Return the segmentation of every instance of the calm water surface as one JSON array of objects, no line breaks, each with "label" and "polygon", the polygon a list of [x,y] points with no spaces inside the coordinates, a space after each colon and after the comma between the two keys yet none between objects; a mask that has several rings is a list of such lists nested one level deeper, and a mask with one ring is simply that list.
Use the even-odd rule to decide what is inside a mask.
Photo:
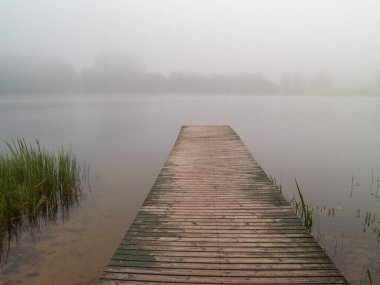
[{"label": "calm water surface", "polygon": [[[221,97],[214,96],[124,95],[49,95],[30,95],[26,96],[0,96],[0,141],[23,136],[28,141],[38,140],[48,149],[56,149],[61,145],[72,148],[80,160],[90,163],[91,192],[87,192],[81,206],[73,211],[69,219],[44,226],[33,238],[26,232],[18,242],[12,243],[7,263],[1,271],[0,284],[88,284],[94,281],[113,253],[150,189],[174,143],[181,125],[200,124],[227,124],[232,126],[267,173],[275,177],[282,186],[284,195],[289,199],[296,193],[294,178],[297,178],[306,200],[314,207],[317,218],[314,235],[350,281],[357,285],[364,280],[366,269],[370,270],[374,284],[380,284],[380,247],[377,233],[380,227],[380,99],[372,97],[331,97],[237,96]],[[365,223],[367,211],[376,216],[367,227]]]}]

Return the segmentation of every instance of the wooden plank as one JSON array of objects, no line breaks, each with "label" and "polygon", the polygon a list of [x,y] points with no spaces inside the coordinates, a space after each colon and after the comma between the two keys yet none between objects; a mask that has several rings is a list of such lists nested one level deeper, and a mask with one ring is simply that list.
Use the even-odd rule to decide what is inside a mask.
[{"label": "wooden plank", "polygon": [[287,277],[294,276],[292,277],[303,276],[341,276],[340,272],[335,269],[328,270],[324,269],[299,269],[290,271],[286,270],[224,270],[212,269],[194,270],[190,270],[166,268],[150,268],[128,267],[113,267],[109,266],[103,271],[110,272],[136,274],[146,274],[169,275],[175,275],[186,276],[190,275],[209,276],[239,277],[270,277],[274,276],[281,277]]},{"label": "wooden plank", "polygon": [[281,252],[277,250],[276,252],[270,251],[266,251],[254,252],[250,251],[232,252],[226,252],[218,250],[216,251],[203,251],[205,250],[197,251],[188,251],[174,250],[159,250],[155,249],[147,255],[147,253],[139,249],[133,249],[135,250],[129,249],[117,249],[114,255],[140,256],[150,256],[181,257],[207,257],[218,258],[222,256],[232,258],[252,258],[258,258],[262,257],[264,252],[266,257],[275,258],[302,257],[321,257],[325,258],[326,254],[322,251],[285,251]]},{"label": "wooden plank", "polygon": [[132,224],[99,279],[98,284],[254,284],[348,284],[345,279],[326,254],[300,222],[289,204],[254,159],[235,132],[229,126],[199,126],[197,127],[183,127],[171,153]]},{"label": "wooden plank", "polygon": [[[193,284],[290,284],[305,284],[309,282],[309,279],[312,279],[314,284],[335,284],[333,282],[342,277],[331,274],[329,276],[292,276],[279,277],[275,276],[261,277],[252,276],[240,277],[235,276],[231,277],[221,276],[201,276],[198,274],[184,276],[182,275],[137,274],[135,273],[131,274],[111,272],[103,272],[102,278],[118,281],[124,281],[129,280],[134,281],[155,282],[174,283],[181,282]],[[340,284],[344,284],[341,281]]]},{"label": "wooden plank", "polygon": [[[284,247],[288,248],[295,247],[303,247],[316,246],[315,240],[311,239],[303,242],[298,241],[294,242],[291,241],[285,242],[284,241],[276,242],[269,240],[265,240],[253,242],[242,242],[238,243],[234,242],[224,242],[216,241],[218,242],[204,241],[191,242],[183,241],[174,241],[176,242],[161,241],[158,244],[156,240],[150,241],[144,241],[144,249],[160,245],[164,246],[168,246],[199,247],[219,247],[219,250],[226,248],[239,248],[243,247],[245,248],[256,247],[269,248],[274,247],[279,248]],[[123,239],[120,246],[127,245],[131,248],[136,248],[141,249],[141,242],[137,242],[132,240],[127,240]]]},{"label": "wooden plank", "polygon": [[176,263],[168,262],[146,261],[137,261],[115,260],[111,260],[108,266],[123,267],[161,268],[182,269],[192,269],[202,270],[206,269],[227,270],[245,270],[249,271],[256,270],[285,270],[289,271],[298,270],[336,270],[334,264],[326,262],[327,263],[303,263],[305,264],[297,263],[284,263],[280,264],[276,263],[271,264],[267,263],[241,263],[237,264],[231,263],[223,263],[219,264],[211,263]]},{"label": "wooden plank", "polygon": [[[215,246],[191,246],[159,245],[161,246],[153,245],[154,246],[145,245],[143,249],[154,252],[160,251],[187,252],[217,252],[222,254],[231,252],[234,253],[246,252],[251,253],[260,253],[260,254],[269,252],[274,253],[281,253],[306,252],[324,252],[319,246],[312,245],[304,246],[282,247],[275,246],[269,247],[231,247],[226,247],[222,248]],[[145,253],[137,246],[134,247],[131,245],[120,244],[118,249],[131,250],[137,251],[142,254]]]}]

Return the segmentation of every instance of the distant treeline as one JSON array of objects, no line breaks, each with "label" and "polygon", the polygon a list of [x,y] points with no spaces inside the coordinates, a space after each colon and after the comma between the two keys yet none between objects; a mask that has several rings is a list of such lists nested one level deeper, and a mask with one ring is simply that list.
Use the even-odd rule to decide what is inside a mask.
[{"label": "distant treeline", "polygon": [[65,92],[72,91],[78,88],[79,84],[78,75],[73,66],[59,59],[53,58],[49,58],[33,55],[33,56],[15,53],[0,53],[0,93],[27,93],[50,92]]},{"label": "distant treeline", "polygon": [[122,52],[101,52],[96,58],[93,64],[78,72],[72,65],[60,59],[23,55],[12,53],[0,54],[0,93],[4,94],[15,93],[72,93],[76,92],[99,93],[172,93],[277,93],[281,92],[288,93],[301,93],[313,90],[325,90],[330,88],[332,83],[331,76],[325,72],[318,73],[312,79],[306,80],[301,74],[293,73],[284,73],[281,82],[275,83],[261,73],[217,74],[206,75],[193,72],[173,72],[167,76],[160,73],[147,73],[141,59]]}]

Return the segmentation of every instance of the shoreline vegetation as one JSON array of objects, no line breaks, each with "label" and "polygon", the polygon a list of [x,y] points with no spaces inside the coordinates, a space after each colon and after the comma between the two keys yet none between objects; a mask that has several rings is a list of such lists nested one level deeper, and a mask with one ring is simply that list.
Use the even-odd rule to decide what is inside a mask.
[{"label": "shoreline vegetation", "polygon": [[82,178],[89,172],[85,165],[82,169],[74,154],[69,150],[65,150],[62,146],[57,152],[48,152],[42,149],[38,140],[34,144],[28,143],[23,138],[18,138],[10,143],[6,142],[7,151],[0,153],[0,263],[4,263],[8,255],[11,243],[17,240],[21,233],[25,231],[35,232],[39,227],[40,223],[54,222],[59,217],[66,221],[71,209],[78,204],[80,197],[83,193]]},{"label": "shoreline vegetation", "polygon": [[285,71],[278,81],[271,79],[261,72],[213,73],[206,74],[197,72],[172,72],[168,74],[147,72],[142,60],[138,57],[122,52],[103,51],[97,55],[93,63],[78,70],[73,65],[58,58],[16,53],[0,53],[0,94],[73,93],[149,93],[153,94],[168,93],[178,94],[182,93],[193,94],[275,94],[298,95],[310,94],[315,95],[356,94],[375,95],[380,95],[380,75],[373,75],[372,86],[360,86],[348,88],[334,86],[333,76],[329,71],[320,70],[308,75],[299,72]]}]

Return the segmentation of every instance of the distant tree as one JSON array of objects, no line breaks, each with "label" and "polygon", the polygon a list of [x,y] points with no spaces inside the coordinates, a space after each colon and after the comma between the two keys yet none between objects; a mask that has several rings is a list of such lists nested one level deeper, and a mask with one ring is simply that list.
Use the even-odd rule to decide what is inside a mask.
[{"label": "distant tree", "polygon": [[70,92],[76,90],[78,81],[77,74],[74,68],[71,64],[67,63],[60,59],[48,57],[40,56],[33,54],[7,53],[0,53],[0,93],[34,93],[39,92],[43,93],[48,92]]},{"label": "distant tree", "polygon": [[281,79],[281,84],[280,82],[282,92],[292,94],[302,93],[307,91],[308,90],[308,86],[307,82],[303,76],[302,74],[294,72],[295,73],[287,72],[285,73],[284,73]]},{"label": "distant tree", "polygon": [[168,82],[167,77],[160,73],[146,73],[143,77],[144,86],[140,90],[144,92],[152,92],[150,93],[159,92],[167,92],[168,90]]},{"label": "distant tree", "polygon": [[235,79],[234,88],[235,92],[250,93],[267,93],[267,92],[271,93],[277,90],[277,86],[267,78],[261,73],[260,72],[255,74],[249,73],[244,73],[238,74],[233,78]]},{"label": "distant tree", "polygon": [[324,91],[330,89],[332,85],[332,81],[333,82],[331,74],[326,71],[319,71],[319,72],[315,74],[315,76],[311,79],[310,83],[312,90],[320,91]]},{"label": "distant tree", "polygon": [[206,84],[205,79],[202,74],[194,72],[174,72],[169,75],[168,82],[169,88],[171,91],[178,92],[188,92],[192,93],[196,92],[200,92],[204,91],[205,87]]},{"label": "distant tree", "polygon": [[103,51],[96,56],[94,63],[90,66],[83,69],[81,76],[82,83],[85,90],[90,91],[109,91],[113,92],[126,91],[134,91],[140,89],[143,84],[142,79],[145,73],[144,65],[142,61],[139,57],[131,55],[122,51]]},{"label": "distant tree", "polygon": [[189,72],[175,72],[170,74],[168,81],[168,87],[170,91],[177,92],[206,93],[271,93],[277,91],[277,86],[263,75],[260,73],[254,74],[250,73],[228,74],[219,74],[203,75],[199,73]]}]

